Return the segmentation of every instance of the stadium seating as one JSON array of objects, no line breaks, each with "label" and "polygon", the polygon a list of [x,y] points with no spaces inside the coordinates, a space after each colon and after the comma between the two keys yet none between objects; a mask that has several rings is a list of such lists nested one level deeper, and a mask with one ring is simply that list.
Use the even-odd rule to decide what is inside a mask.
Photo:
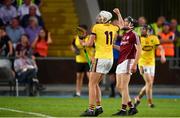
[{"label": "stadium seating", "polygon": [[73,31],[77,25],[78,23],[78,18],[75,10],[74,1],[72,0],[44,0],[43,3],[43,5],[41,9],[43,17],[44,20],[47,28],[51,33],[52,35],[53,44],[49,46],[49,56],[53,56],[68,57],[72,57],[73,55],[72,51],[70,49],[70,44],[73,37]]}]

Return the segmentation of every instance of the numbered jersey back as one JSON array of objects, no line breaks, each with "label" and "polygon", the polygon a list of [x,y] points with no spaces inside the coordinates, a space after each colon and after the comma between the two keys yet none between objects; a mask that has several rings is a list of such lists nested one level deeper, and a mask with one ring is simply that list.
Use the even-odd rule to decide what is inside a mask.
[{"label": "numbered jersey back", "polygon": [[113,59],[113,42],[115,38],[115,36],[118,30],[118,27],[115,26],[110,24],[96,24],[92,29],[92,34],[96,35],[95,46],[95,50],[96,50],[95,54],[95,58],[111,59]]}]

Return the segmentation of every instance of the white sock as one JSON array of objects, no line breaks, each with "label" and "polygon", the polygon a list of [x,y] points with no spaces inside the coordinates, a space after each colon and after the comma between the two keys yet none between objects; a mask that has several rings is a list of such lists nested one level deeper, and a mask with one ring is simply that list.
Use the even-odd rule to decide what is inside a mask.
[{"label": "white sock", "polygon": [[96,109],[98,109],[102,107],[103,106],[96,106]]},{"label": "white sock", "polygon": [[91,110],[91,112],[95,110],[89,109],[90,112]]},{"label": "white sock", "polygon": [[80,96],[81,95],[80,92],[76,92],[76,95]]}]

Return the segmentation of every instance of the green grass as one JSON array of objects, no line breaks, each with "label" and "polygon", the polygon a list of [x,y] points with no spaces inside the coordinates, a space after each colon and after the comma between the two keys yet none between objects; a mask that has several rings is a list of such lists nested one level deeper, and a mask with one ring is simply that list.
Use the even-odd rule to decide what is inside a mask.
[{"label": "green grass", "polygon": [[[1,97],[0,100],[0,108],[8,108],[20,110],[24,111],[40,113],[55,117],[76,117],[78,116],[87,108],[88,104],[88,99],[84,98],[43,98],[39,97],[35,98],[25,97]],[[154,99],[154,104],[155,102],[156,107],[152,109],[147,106],[146,99],[143,99],[139,107],[138,106],[139,113],[134,116],[139,117],[180,117],[180,99]],[[109,117],[119,109],[120,109],[120,98],[112,99],[106,99],[108,98],[104,99],[102,104],[104,109],[104,113],[99,117]],[[20,117],[24,117],[28,116],[29,117],[34,115],[23,114],[25,113],[19,113],[8,111],[0,110],[0,117],[9,117],[13,116]]]}]

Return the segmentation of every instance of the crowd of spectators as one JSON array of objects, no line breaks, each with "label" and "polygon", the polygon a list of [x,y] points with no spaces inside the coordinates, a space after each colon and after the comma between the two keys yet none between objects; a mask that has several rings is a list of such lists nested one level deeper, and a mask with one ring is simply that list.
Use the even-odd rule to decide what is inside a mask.
[{"label": "crowd of spectators", "polygon": [[[166,57],[175,57],[179,58],[180,56],[180,26],[178,24],[177,19],[173,18],[169,21],[163,16],[158,17],[156,22],[152,23],[151,24],[147,22],[146,18],[142,16],[138,18],[138,27],[135,28],[135,31],[139,34],[137,35],[142,35],[140,34],[141,26],[142,26],[146,24],[149,24],[149,27],[152,29],[150,33],[151,33],[158,36],[159,39],[161,44],[163,47],[164,48]],[[158,49],[156,52],[157,57],[158,56],[160,56],[160,53]]]},{"label": "crowd of spectators", "polygon": [[[36,86],[38,82],[37,75],[38,69],[35,60],[36,57],[46,57],[48,54],[48,44],[52,43],[50,32],[48,32],[45,28],[45,26],[42,18],[41,15],[40,9],[42,2],[41,0],[1,0],[0,3],[0,68],[8,68],[12,74],[14,78],[18,78],[20,83],[21,82],[28,83],[29,87],[29,94],[33,96],[32,89],[31,90],[32,86],[36,82]],[[37,90],[42,88],[43,87],[39,88],[41,86],[37,86]]]}]

